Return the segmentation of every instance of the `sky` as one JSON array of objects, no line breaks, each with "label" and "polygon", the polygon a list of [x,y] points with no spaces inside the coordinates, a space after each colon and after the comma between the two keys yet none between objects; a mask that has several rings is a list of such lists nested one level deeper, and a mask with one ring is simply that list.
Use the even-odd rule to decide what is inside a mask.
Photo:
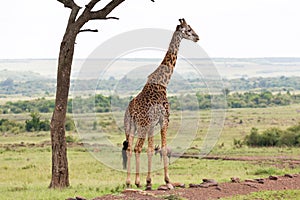
[{"label": "sky", "polygon": [[[210,57],[300,57],[300,28],[299,24],[300,16],[300,0],[294,0],[180,0],[155,0],[155,4],[149,0],[126,0],[109,15],[119,17],[120,20],[91,21],[84,28],[99,29],[99,33],[80,33],[76,41],[75,58],[85,58],[99,45],[110,38],[124,32],[142,28],[158,28],[170,30],[174,30],[180,18],[184,18],[190,24],[200,37],[199,45],[203,48]],[[10,0],[1,2],[0,11],[0,25],[1,29],[0,46],[0,59],[58,58],[59,46],[64,33],[70,10],[55,0]],[[83,6],[90,0],[75,0],[79,6]],[[110,0],[102,0],[96,9],[106,4]]]}]

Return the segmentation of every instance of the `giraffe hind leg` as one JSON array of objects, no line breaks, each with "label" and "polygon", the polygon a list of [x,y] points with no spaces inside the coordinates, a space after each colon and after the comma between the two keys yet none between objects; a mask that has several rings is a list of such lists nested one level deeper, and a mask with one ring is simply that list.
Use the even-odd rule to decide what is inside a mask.
[{"label": "giraffe hind leg", "polygon": [[141,187],[140,180],[140,154],[142,150],[143,145],[145,140],[145,138],[138,138],[134,149],[136,160],[136,172],[135,185],[139,188]]},{"label": "giraffe hind leg", "polygon": [[126,152],[127,154],[127,174],[126,185],[128,189],[131,185],[130,177],[131,165],[132,148],[133,139],[133,135],[129,135],[128,140],[128,147]]},{"label": "giraffe hind leg", "polygon": [[131,163],[132,151],[134,136],[136,129],[134,122],[129,113],[129,112],[128,108],[125,113],[124,122],[125,134],[127,143],[126,158],[127,175],[126,184],[127,188],[131,187],[130,175],[131,173]]}]

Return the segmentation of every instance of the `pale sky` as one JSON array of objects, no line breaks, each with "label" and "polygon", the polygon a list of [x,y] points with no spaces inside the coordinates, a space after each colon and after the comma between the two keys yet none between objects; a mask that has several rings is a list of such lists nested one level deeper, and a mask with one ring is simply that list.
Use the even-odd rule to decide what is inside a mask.
[{"label": "pale sky", "polygon": [[[133,29],[146,28],[158,28],[174,30],[180,18],[185,18],[200,37],[199,45],[205,50],[210,57],[300,57],[300,28],[299,24],[300,18],[300,0],[294,0],[179,0],[158,0],[154,3],[149,0],[126,0],[109,15],[121,18],[120,20],[94,21],[87,24],[86,28],[99,29],[99,33],[80,33],[78,37],[75,52],[75,58],[85,58],[98,46],[111,37]],[[70,10],[66,8],[56,0],[10,0],[1,2],[0,13],[0,25],[1,29],[0,46],[0,59],[47,58],[57,58],[60,44],[63,35]],[[75,0],[82,7],[89,0]],[[110,0],[101,0],[102,6]]]}]

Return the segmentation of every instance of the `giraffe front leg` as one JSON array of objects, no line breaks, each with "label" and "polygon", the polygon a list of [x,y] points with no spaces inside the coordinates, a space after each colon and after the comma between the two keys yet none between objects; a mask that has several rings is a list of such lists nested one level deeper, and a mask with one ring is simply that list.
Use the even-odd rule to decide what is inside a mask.
[{"label": "giraffe front leg", "polygon": [[144,145],[145,138],[138,138],[136,144],[135,148],[134,149],[136,160],[136,172],[135,185],[139,188],[141,187],[140,180],[140,173],[139,175],[140,169],[140,152],[141,154],[143,143]]},{"label": "giraffe front leg", "polygon": [[128,146],[126,154],[127,152],[127,174],[126,185],[128,189],[130,186],[130,181],[131,183],[130,179],[131,163],[132,149],[133,137],[131,134],[128,139]]},{"label": "giraffe front leg", "polygon": [[148,160],[148,172],[146,182],[146,190],[152,190],[151,172],[152,162],[152,158],[154,150],[153,137],[152,135],[148,137],[148,148],[147,152]]}]

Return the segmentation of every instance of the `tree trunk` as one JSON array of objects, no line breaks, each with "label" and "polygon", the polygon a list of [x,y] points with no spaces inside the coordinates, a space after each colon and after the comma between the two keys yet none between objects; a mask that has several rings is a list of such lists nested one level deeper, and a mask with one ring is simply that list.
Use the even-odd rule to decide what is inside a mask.
[{"label": "tree trunk", "polygon": [[56,94],[55,107],[51,121],[51,133],[52,155],[52,177],[51,182],[49,188],[61,188],[68,187],[69,185],[68,163],[67,156],[67,150],[65,136],[65,121],[67,109],[68,96],[69,92],[70,82],[70,76],[73,57],[74,51],[74,47],[75,41],[77,34],[76,32],[71,33],[67,30],[61,43],[58,63],[57,80],[57,89]]}]

